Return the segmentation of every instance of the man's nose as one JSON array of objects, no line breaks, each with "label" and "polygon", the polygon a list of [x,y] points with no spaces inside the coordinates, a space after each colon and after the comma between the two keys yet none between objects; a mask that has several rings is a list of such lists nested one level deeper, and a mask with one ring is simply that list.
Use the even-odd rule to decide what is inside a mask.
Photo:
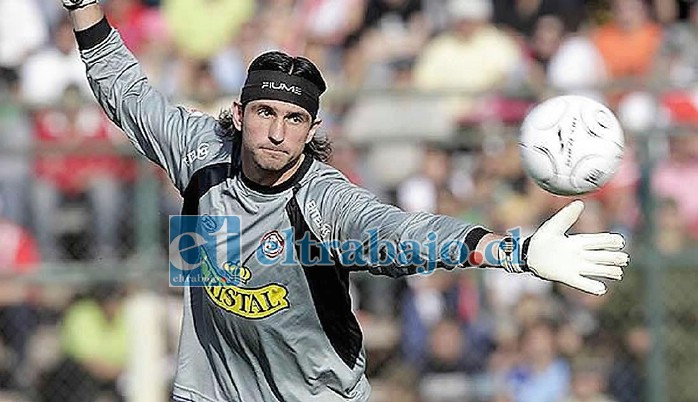
[{"label": "man's nose", "polygon": [[274,144],[279,144],[283,141],[285,136],[284,131],[284,123],[283,119],[277,118],[273,120],[273,121],[269,128],[268,137]]}]

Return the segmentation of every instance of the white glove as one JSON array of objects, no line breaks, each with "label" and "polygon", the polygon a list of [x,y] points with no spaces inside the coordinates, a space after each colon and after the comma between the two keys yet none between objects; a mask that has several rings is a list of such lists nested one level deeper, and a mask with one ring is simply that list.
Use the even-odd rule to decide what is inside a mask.
[{"label": "white glove", "polygon": [[98,3],[98,0],[62,0],[63,6],[70,11],[85,7],[89,5]]},{"label": "white glove", "polygon": [[603,282],[589,278],[589,276],[618,280],[622,279],[623,271],[621,267],[627,266],[629,259],[629,255],[621,250],[625,244],[624,238],[619,234],[606,233],[566,235],[566,231],[576,222],[584,207],[583,202],[578,200],[567,205],[547,221],[543,223],[535,233],[528,239],[528,249],[523,251],[524,270],[528,270],[537,276],[547,280],[557,281],[586,292],[597,295],[603,295],[608,290]]}]

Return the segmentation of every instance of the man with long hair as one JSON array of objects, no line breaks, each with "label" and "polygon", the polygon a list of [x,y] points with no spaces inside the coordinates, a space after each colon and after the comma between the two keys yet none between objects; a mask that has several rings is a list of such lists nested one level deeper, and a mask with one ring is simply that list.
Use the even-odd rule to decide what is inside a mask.
[{"label": "man with long hair", "polygon": [[[236,280],[186,287],[184,294],[184,311],[177,372],[172,397],[178,401],[366,401],[371,389],[364,374],[366,363],[361,330],[351,308],[348,285],[349,271],[358,269],[396,277],[438,268],[457,269],[475,265],[505,268],[508,272],[529,273],[595,294],[606,293],[605,284],[587,276],[619,279],[628,260],[622,236],[616,234],[564,235],[584,208],[580,201],[572,202],[523,241],[445,216],[407,212],[380,202],[371,193],[350,183],[341,173],[324,163],[329,155],[328,147],[316,134],[321,122],[318,118],[319,98],[327,87],[318,69],[309,60],[277,52],[264,53],[252,62],[239,100],[233,104],[231,112],[218,119],[171,104],[148,83],[137,62],[103,14],[96,0],[61,0],[70,13],[91,87],[106,114],[124,131],[139,152],[165,169],[184,198],[183,215],[199,215],[204,221],[215,216],[238,216],[241,222],[238,240],[244,259],[224,263]],[[284,265],[270,257],[291,252],[293,264]],[[395,250],[405,244],[412,247],[409,260]],[[432,252],[436,243],[448,245],[440,255]],[[211,262],[202,255],[214,277],[217,263]],[[290,243],[280,234],[293,229]],[[325,256],[324,264],[313,263]]]}]

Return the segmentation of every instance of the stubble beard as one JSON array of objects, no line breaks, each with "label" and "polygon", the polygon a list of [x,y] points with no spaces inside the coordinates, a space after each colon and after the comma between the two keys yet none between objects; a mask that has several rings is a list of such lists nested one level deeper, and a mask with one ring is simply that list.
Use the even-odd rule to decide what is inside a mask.
[{"label": "stubble beard", "polygon": [[296,165],[301,156],[300,154],[295,156],[284,154],[268,154],[265,150],[259,149],[253,155],[252,160],[256,167],[270,175],[272,174],[281,175]]}]

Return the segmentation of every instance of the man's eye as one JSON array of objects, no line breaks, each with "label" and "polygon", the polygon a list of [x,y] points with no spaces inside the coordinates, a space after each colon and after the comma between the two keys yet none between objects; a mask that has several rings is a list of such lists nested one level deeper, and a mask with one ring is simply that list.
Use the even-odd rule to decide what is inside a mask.
[{"label": "man's eye", "polygon": [[303,123],[303,118],[299,116],[292,116],[290,119],[293,124],[299,124]]},{"label": "man's eye", "polygon": [[269,117],[273,115],[273,114],[269,109],[263,108],[258,110],[258,115],[262,116],[263,117]]}]

